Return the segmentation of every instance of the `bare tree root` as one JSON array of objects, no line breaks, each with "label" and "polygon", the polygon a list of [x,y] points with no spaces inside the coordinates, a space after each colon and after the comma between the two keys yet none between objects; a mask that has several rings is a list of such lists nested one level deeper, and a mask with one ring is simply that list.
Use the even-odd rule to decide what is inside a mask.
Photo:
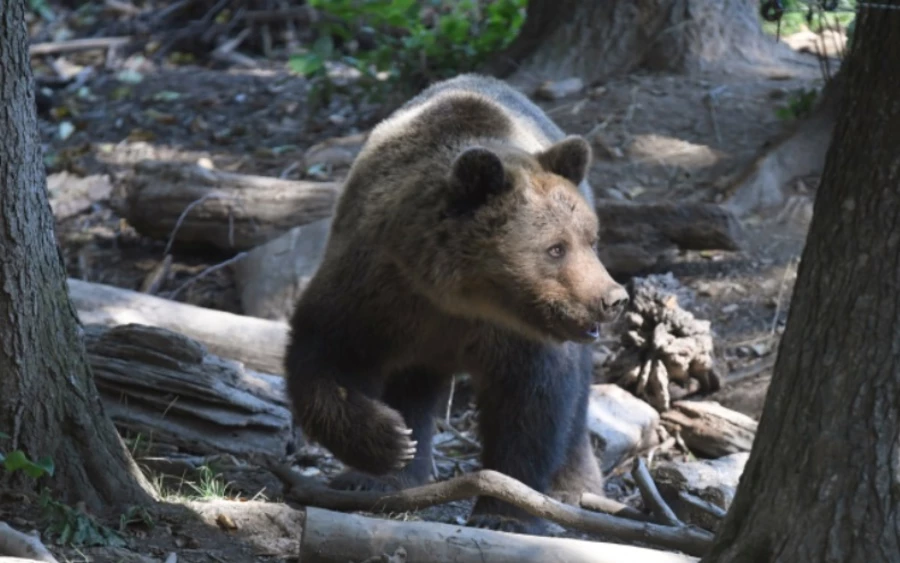
[{"label": "bare tree root", "polygon": [[740,218],[758,211],[778,207],[785,202],[784,186],[796,178],[821,174],[832,135],[839,105],[842,98],[842,74],[840,71],[827,82],[819,102],[811,114],[798,122],[757,157],[752,164],[738,174],[725,191],[726,199],[723,206]]},{"label": "bare tree root", "polygon": [[18,531],[3,522],[0,522],[0,560],[11,558],[18,558],[19,561],[27,560],[32,561],[40,561],[50,563],[58,563],[57,559],[51,554],[43,544],[38,537],[29,535]]},{"label": "bare tree root", "polygon": [[678,550],[690,555],[701,556],[706,552],[714,536],[709,532],[693,526],[664,526],[647,522],[639,522],[605,514],[592,512],[560,502],[534,490],[515,479],[493,470],[481,470],[441,482],[389,493],[373,491],[343,491],[331,489],[317,481],[299,475],[283,464],[271,463],[267,466],[286,486],[286,496],[299,504],[341,511],[363,511],[376,513],[413,511],[436,505],[482,496],[487,496],[509,503],[533,515],[582,532],[612,536],[622,540],[639,542],[661,548]]},{"label": "bare tree root", "polygon": [[669,382],[673,381],[685,387],[693,380],[698,381],[701,392],[711,392],[720,388],[720,380],[713,354],[713,338],[709,321],[696,319],[693,315],[679,306],[679,297],[684,297],[682,288],[671,274],[632,279],[631,285],[631,300],[623,321],[626,326],[622,336],[623,348],[609,368],[609,379],[645,400],[661,413],[670,408]]},{"label": "bare tree root", "polygon": [[632,469],[632,475],[637,485],[645,504],[665,525],[677,527],[685,525],[663,499],[652,478],[647,467],[642,458],[638,457],[634,461]]}]

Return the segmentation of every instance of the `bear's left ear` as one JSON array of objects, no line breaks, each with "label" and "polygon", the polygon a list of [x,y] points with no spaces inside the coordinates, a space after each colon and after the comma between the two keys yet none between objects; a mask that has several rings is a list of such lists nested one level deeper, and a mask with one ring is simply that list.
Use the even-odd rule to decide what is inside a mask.
[{"label": "bear's left ear", "polygon": [[543,151],[535,155],[538,161],[544,169],[567,179],[577,186],[585,179],[592,157],[592,150],[588,142],[583,137],[571,135],[560,141]]},{"label": "bear's left ear", "polygon": [[451,179],[454,200],[458,207],[471,209],[480,206],[491,196],[507,191],[511,186],[502,162],[499,156],[487,148],[477,146],[466,149],[457,156],[452,164]]}]

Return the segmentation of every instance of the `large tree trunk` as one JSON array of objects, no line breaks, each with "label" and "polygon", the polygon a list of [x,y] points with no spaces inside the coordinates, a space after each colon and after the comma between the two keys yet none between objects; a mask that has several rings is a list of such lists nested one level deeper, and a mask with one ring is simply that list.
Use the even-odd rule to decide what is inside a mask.
[{"label": "large tree trunk", "polygon": [[[0,430],[11,438],[0,441],[0,451],[22,450],[34,459],[50,455],[56,467],[51,482],[62,501],[84,501],[89,510],[151,500],[142,485],[146,484],[103,409],[88,366],[74,308],[69,304],[64,267],[55,242],[53,217],[49,206],[36,121],[33,86],[24,21],[25,0],[0,1],[0,151],[0,390]],[[33,481],[0,471],[0,477],[9,485],[24,487],[35,486]]]},{"label": "large tree trunk", "polygon": [[826,159],[825,169],[797,279],[794,299],[753,449],[734,500],[706,562],[864,563],[897,561],[900,556],[900,303],[900,107],[897,101],[896,74],[890,70],[900,67],[900,9],[861,9],[853,43],[845,68],[845,98]]},{"label": "large tree trunk", "polygon": [[768,57],[776,49],[788,50],[766,38],[759,25],[757,0],[531,0],[528,4],[525,23],[515,41],[488,65],[487,71],[508,77],[511,82],[558,79],[577,76],[588,84],[640,68],[658,71],[686,71],[726,59],[730,62],[754,62]]}]

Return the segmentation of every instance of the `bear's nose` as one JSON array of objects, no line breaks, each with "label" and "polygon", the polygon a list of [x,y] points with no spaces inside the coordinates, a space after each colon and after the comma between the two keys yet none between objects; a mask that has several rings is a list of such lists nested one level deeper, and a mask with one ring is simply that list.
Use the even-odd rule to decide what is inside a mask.
[{"label": "bear's nose", "polygon": [[628,292],[620,284],[616,284],[607,290],[601,299],[601,312],[602,322],[611,322],[618,318],[625,308],[630,298]]}]

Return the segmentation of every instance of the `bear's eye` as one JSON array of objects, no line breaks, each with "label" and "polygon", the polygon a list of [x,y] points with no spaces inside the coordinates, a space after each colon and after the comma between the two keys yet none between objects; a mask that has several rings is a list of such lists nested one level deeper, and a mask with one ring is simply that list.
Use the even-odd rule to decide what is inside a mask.
[{"label": "bear's eye", "polygon": [[553,258],[562,258],[565,254],[566,250],[563,243],[559,243],[550,247],[547,252]]}]

